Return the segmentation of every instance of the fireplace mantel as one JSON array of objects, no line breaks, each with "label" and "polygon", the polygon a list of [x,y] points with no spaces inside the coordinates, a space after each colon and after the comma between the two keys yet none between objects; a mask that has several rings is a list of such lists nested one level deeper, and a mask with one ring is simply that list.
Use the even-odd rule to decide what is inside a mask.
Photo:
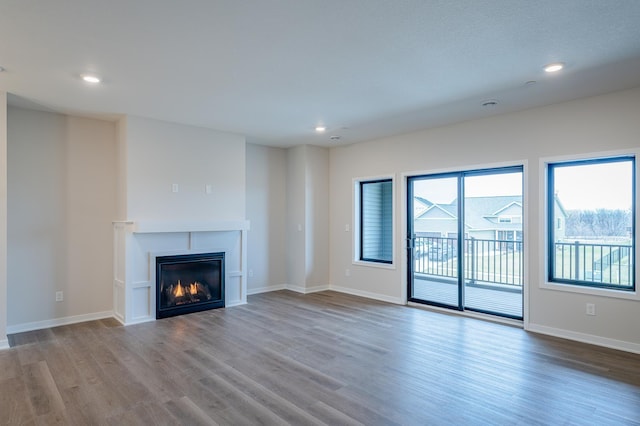
[{"label": "fireplace mantel", "polygon": [[250,228],[250,222],[246,220],[237,220],[233,221],[116,221],[113,225],[117,224],[131,226],[131,232],[136,233],[157,233],[194,232],[210,232],[233,231],[248,231]]},{"label": "fireplace mantel", "polygon": [[226,270],[225,306],[229,307],[246,303],[246,294],[247,234],[250,228],[249,220],[179,221],[126,220],[113,222],[114,232],[114,316],[125,325],[155,320],[155,277],[150,276],[155,267],[154,255],[158,253],[170,253],[177,254],[205,252],[226,252],[225,262],[229,264]]}]

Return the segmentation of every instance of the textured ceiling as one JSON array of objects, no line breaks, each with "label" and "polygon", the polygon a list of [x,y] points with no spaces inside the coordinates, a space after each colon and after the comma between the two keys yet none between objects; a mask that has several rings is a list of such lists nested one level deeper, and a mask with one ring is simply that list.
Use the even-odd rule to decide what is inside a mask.
[{"label": "textured ceiling", "polygon": [[[7,71],[0,73],[0,90],[11,93],[11,104],[104,118],[130,114],[244,134],[252,142],[278,146],[305,144],[336,145],[328,137],[338,134],[344,144],[633,87],[640,85],[640,0],[311,0],[109,0],[0,0],[0,65]],[[80,74],[91,70],[105,79],[100,86],[89,86],[78,78]],[[553,61],[566,62],[566,69],[557,75],[545,75],[541,67]],[[314,135],[313,128],[320,122],[329,128],[324,135]],[[482,101],[496,98],[498,106],[483,109]]]}]

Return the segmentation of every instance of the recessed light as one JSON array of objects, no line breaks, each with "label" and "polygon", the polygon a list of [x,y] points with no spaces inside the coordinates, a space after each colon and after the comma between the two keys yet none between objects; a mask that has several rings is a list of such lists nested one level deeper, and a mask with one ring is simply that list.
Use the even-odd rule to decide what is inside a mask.
[{"label": "recessed light", "polygon": [[319,133],[322,133],[326,131],[326,127],[322,125],[320,125],[315,127],[315,131]]},{"label": "recessed light", "polygon": [[559,62],[557,63],[553,63],[549,64],[544,67],[544,71],[548,73],[552,73],[557,72],[563,69],[564,67],[564,63]]},{"label": "recessed light", "polygon": [[95,75],[89,74],[85,74],[81,75],[81,77],[85,82],[93,84],[96,84],[101,82],[101,79]]}]

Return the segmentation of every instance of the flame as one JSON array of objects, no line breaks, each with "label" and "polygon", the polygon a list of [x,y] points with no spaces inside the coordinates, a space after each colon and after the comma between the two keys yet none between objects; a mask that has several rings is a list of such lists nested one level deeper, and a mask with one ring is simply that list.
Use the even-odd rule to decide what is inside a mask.
[{"label": "flame", "polygon": [[174,287],[173,292],[173,297],[176,298],[185,296],[187,293],[191,295],[198,295],[198,287],[199,283],[197,281],[183,286],[179,279]]},{"label": "flame", "polygon": [[176,287],[174,290],[174,297],[179,297],[184,296],[184,291],[182,286],[180,280],[178,280]]},{"label": "flame", "polygon": [[197,287],[197,283],[194,282],[189,285],[189,293],[192,295],[196,295],[198,292]]}]

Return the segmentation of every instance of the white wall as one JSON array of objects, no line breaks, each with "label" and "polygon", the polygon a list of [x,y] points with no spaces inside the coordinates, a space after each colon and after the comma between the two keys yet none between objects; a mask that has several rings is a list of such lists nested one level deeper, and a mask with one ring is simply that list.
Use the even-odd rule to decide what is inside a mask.
[{"label": "white wall", "polygon": [[[637,148],[640,144],[640,88],[630,90],[433,129],[411,134],[330,149],[330,189],[331,285],[355,293],[370,293],[377,297],[395,301],[403,300],[406,281],[403,271],[405,230],[401,226],[406,195],[400,178],[403,173],[417,173],[500,163],[527,162],[527,194],[526,207],[528,231],[526,235],[529,263],[527,287],[529,294],[529,322],[532,329],[592,342],[634,349],[640,348],[640,302],[607,297],[583,295],[539,288],[543,278],[544,257],[540,252],[542,229],[539,169],[540,157],[555,156]],[[394,172],[398,178],[396,202],[396,238],[395,269],[388,270],[352,264],[353,233],[344,231],[345,224],[353,224],[352,201],[353,178],[386,175]],[[597,305],[597,316],[587,318],[584,312],[587,300]],[[351,269],[351,277],[345,277],[344,270]]]},{"label": "white wall", "polygon": [[[111,280],[113,255],[111,222],[116,214],[115,140],[116,136],[114,123],[9,107],[8,116],[8,287],[8,324],[13,333],[22,329],[56,324],[55,320],[61,320],[84,315],[108,315],[112,308],[112,291]],[[64,291],[64,302],[55,302],[55,291]]]},{"label": "white wall", "polygon": [[301,292],[309,292],[329,288],[329,237],[327,232],[329,220],[328,215],[329,198],[328,183],[329,158],[327,149],[313,146],[298,146],[287,149],[287,225],[287,250],[288,254],[287,265],[289,288]]},{"label": "white wall", "polygon": [[287,154],[286,149],[247,144],[246,149],[246,186],[247,218],[251,224],[251,229],[248,234],[248,270],[252,272],[248,277],[248,294],[266,291],[277,288],[283,288],[287,282],[286,219],[286,188]]},{"label": "white wall", "polygon": [[[121,133],[126,139],[126,153],[120,153],[120,160],[127,161],[126,170],[126,201],[127,219],[136,221],[147,220],[158,221],[175,220],[236,220],[245,218],[245,137],[207,129],[148,119],[128,116],[125,123],[121,123]],[[178,184],[179,192],[172,192],[172,184]],[[206,185],[211,185],[211,193],[207,194],[205,190]]]},{"label": "white wall", "polygon": [[312,146],[305,146],[306,153],[305,160],[306,164],[305,183],[305,241],[306,263],[305,281],[307,290],[327,287],[329,283],[329,236],[328,232],[329,226],[329,149]]},{"label": "white wall", "polygon": [[286,206],[287,261],[287,272],[288,284],[299,291],[304,291],[306,279],[305,218],[305,177],[306,171],[305,146],[299,146],[287,149]]},{"label": "white wall", "polygon": [[126,116],[116,123],[116,133],[117,131],[116,141],[116,216],[113,220],[119,220],[123,221],[127,220],[127,176],[128,178],[127,169],[127,120]]},{"label": "white wall", "polygon": [[7,347],[8,343],[6,336],[7,316],[7,97],[5,92],[0,92],[0,348]]}]

